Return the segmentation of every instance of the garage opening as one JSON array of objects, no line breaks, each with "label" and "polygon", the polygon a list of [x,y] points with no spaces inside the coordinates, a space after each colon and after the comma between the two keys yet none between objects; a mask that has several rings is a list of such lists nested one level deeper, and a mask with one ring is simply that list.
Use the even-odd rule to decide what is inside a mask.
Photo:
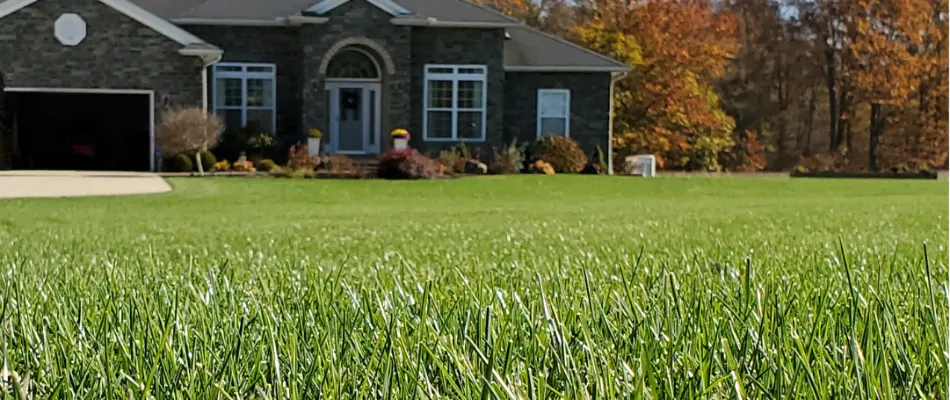
[{"label": "garage opening", "polygon": [[122,171],[151,171],[152,136],[152,99],[148,93],[92,93],[37,91],[20,91],[8,89],[3,104],[4,123],[6,127],[0,150],[6,153],[7,163],[14,169]]}]

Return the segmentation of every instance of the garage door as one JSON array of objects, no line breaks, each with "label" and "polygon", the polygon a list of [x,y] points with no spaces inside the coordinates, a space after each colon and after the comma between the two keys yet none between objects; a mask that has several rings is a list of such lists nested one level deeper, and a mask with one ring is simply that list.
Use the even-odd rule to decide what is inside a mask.
[{"label": "garage door", "polygon": [[12,120],[13,152],[13,169],[127,171],[147,171],[151,170],[152,136],[152,97],[146,93],[95,93],[15,90],[8,91],[4,104]]}]

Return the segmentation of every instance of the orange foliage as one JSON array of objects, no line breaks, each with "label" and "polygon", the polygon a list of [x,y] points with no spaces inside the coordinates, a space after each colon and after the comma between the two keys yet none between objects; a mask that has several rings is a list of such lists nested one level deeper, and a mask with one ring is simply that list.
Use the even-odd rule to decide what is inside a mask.
[{"label": "orange foliage", "polygon": [[855,11],[851,20],[852,41],[848,54],[854,65],[851,77],[861,99],[868,104],[870,112],[868,157],[870,169],[888,168],[916,169],[942,163],[947,157],[946,104],[947,48],[947,21],[938,15],[946,12],[948,2],[928,0],[854,0]]},{"label": "orange foliage", "polygon": [[651,0],[631,3],[614,0],[591,0],[593,10],[586,22],[574,30],[578,39],[588,47],[606,54],[633,66],[633,70],[617,87],[615,131],[618,156],[643,153],[656,154],[659,167],[675,169],[718,169],[717,153],[731,146],[731,132],[735,122],[721,108],[713,84],[725,71],[727,60],[738,52],[738,43],[735,36],[736,22],[730,13],[714,10],[710,1],[679,0],[675,1]]},{"label": "orange foliage", "polygon": [[723,168],[730,171],[745,172],[753,172],[762,170],[766,165],[766,156],[765,152],[766,148],[760,142],[757,134],[753,131],[749,130],[740,135],[735,135],[734,140],[735,144],[729,150],[719,153],[719,162]]}]

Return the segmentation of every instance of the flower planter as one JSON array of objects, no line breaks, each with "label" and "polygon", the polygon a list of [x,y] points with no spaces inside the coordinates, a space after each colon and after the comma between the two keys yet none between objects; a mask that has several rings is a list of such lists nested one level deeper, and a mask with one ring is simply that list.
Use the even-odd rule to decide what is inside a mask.
[{"label": "flower planter", "polygon": [[394,150],[404,150],[408,148],[408,138],[398,138],[398,137],[393,139],[393,146]]},{"label": "flower planter", "polygon": [[321,138],[308,138],[308,150],[309,154],[313,157],[318,157],[320,152]]}]

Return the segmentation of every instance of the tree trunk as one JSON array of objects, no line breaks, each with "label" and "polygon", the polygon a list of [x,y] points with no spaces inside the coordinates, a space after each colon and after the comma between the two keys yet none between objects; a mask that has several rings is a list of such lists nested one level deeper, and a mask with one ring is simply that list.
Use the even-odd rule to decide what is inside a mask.
[{"label": "tree trunk", "polygon": [[834,52],[831,48],[825,51],[826,61],[826,85],[828,90],[829,106],[829,151],[833,151],[838,141],[836,137],[837,130],[838,115],[836,93],[835,58]]},{"label": "tree trunk", "polygon": [[808,110],[808,113],[806,117],[804,146],[802,152],[802,157],[809,157],[811,154],[811,139],[813,130],[814,114],[816,110],[816,98],[815,89],[813,86],[810,91]]},{"label": "tree trunk", "polygon": [[845,119],[844,116],[849,112],[851,105],[851,97],[847,89],[843,87],[838,95],[840,103],[837,108],[836,123],[837,131],[835,135],[836,141],[833,150],[840,148],[845,141],[845,138],[849,133],[850,118]]},{"label": "tree trunk", "polygon": [[869,169],[873,172],[877,172],[878,170],[877,150],[879,139],[884,127],[884,122],[885,120],[882,109],[881,104],[877,103],[871,103],[871,111],[869,137],[868,160]]},{"label": "tree trunk", "polygon": [[198,150],[195,154],[196,163],[198,170],[199,176],[203,176],[204,172],[201,157],[202,150]]}]

